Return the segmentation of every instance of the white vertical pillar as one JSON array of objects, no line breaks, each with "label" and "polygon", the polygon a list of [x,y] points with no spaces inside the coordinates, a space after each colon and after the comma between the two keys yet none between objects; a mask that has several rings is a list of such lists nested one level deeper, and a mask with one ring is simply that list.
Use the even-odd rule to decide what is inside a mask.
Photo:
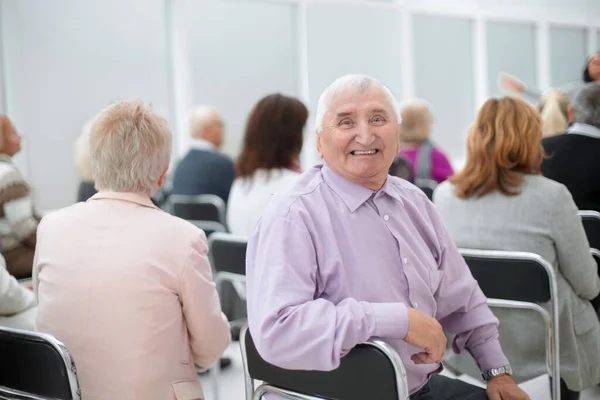
[{"label": "white vertical pillar", "polygon": [[544,91],[551,86],[550,52],[550,26],[546,18],[542,18],[538,23],[536,27],[536,62],[537,82],[538,90]]},{"label": "white vertical pillar", "polygon": [[587,28],[587,51],[588,55],[590,55],[599,51],[598,34],[599,30],[594,26],[590,24]]},{"label": "white vertical pillar", "polygon": [[169,104],[170,124],[173,130],[174,136],[173,149],[172,154],[175,159],[181,156],[189,149],[190,138],[189,129],[187,122],[187,114],[191,105],[191,96],[189,89],[191,86],[189,72],[189,63],[185,35],[180,28],[179,12],[176,0],[165,0],[165,24],[167,67],[167,76],[169,99]]},{"label": "white vertical pillar", "polygon": [[[311,104],[311,100],[309,88],[309,74],[308,51],[308,2],[305,0],[299,0],[297,4],[296,17],[296,34],[298,58],[298,81],[300,97],[308,109],[316,110],[316,104]],[[306,124],[303,148],[301,154],[301,163],[303,169],[307,169],[319,162],[316,147],[316,134],[314,130],[314,115],[309,115],[309,119]]]},{"label": "white vertical pillar", "polygon": [[403,92],[401,98],[404,100],[413,99],[417,94],[415,84],[416,79],[415,72],[415,64],[413,18],[413,13],[410,7],[404,6],[402,10],[401,35],[401,43],[402,47],[401,49],[403,62],[401,71],[402,85]]},{"label": "white vertical pillar", "polygon": [[474,28],[472,31],[473,51],[474,49],[473,60],[473,66],[475,82],[474,81],[475,99],[475,112],[477,112],[480,107],[490,95],[488,73],[487,42],[487,34],[486,19],[480,14],[475,17],[474,24]]}]

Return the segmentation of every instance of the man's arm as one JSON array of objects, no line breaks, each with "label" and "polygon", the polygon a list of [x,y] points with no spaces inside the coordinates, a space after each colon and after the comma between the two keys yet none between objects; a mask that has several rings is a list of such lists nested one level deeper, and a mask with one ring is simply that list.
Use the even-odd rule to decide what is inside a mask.
[{"label": "man's arm", "polygon": [[[407,307],[400,303],[370,303],[348,298],[336,304],[318,297],[319,286],[323,284],[318,275],[318,260],[312,236],[299,218],[296,222],[288,217],[270,215],[264,218],[249,242],[247,254],[247,293],[249,326],[258,351],[265,360],[280,367],[291,369],[331,370],[337,368],[341,357],[357,345],[364,342],[373,336],[403,339],[408,329]],[[341,281],[330,284],[345,284]]]}]

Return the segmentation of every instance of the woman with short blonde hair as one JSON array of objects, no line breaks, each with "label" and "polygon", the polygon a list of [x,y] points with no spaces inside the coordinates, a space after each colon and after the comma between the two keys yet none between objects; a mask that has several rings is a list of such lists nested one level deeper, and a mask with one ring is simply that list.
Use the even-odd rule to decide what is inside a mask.
[{"label": "woman with short blonde hair", "polygon": [[401,123],[400,124],[400,154],[409,160],[412,166],[415,184],[422,186],[430,186],[429,182],[438,183],[445,180],[454,173],[452,166],[446,155],[437,147],[433,145],[429,139],[431,135],[433,124],[433,114],[428,103],[419,99],[406,102],[400,108]]},{"label": "woman with short blonde hair", "polygon": [[564,133],[570,121],[569,111],[570,107],[570,101],[569,97],[565,92],[555,89],[550,89],[542,96],[537,106],[537,108],[541,116],[542,122],[542,136],[545,137],[555,136]]},{"label": "woman with short blonde hair", "polygon": [[90,136],[91,170],[98,193],[85,203],[79,203],[46,215],[39,224],[33,285],[39,299],[38,330],[52,334],[64,342],[77,361],[78,379],[87,399],[153,400],[204,399],[195,366],[208,368],[217,361],[230,342],[229,324],[221,311],[207,256],[206,234],[188,222],[167,214],[152,204],[150,197],[163,183],[170,157],[172,136],[166,120],[151,108],[138,101],[121,101],[104,109],[92,125]]},{"label": "woman with short blonde hair", "polygon": [[[600,280],[595,262],[589,252],[589,245],[573,198],[565,186],[542,176],[539,171],[545,155],[541,144],[542,122],[537,111],[521,99],[506,97],[487,100],[480,110],[468,136],[466,165],[463,170],[446,182],[438,186],[434,194],[434,202],[451,236],[459,247],[480,249],[522,251],[539,254],[553,266],[557,276],[559,311],[560,362],[563,399],[576,399],[577,392],[600,383],[600,323],[591,302],[600,292]],[[500,337],[507,356],[512,363],[516,381],[523,381],[546,373],[545,348],[537,335],[524,333],[544,332],[545,327],[542,321],[533,318],[524,310],[496,310],[495,314],[500,320]],[[446,361],[462,373],[469,370],[460,358],[453,355]],[[549,310],[549,304],[539,304]]]}]

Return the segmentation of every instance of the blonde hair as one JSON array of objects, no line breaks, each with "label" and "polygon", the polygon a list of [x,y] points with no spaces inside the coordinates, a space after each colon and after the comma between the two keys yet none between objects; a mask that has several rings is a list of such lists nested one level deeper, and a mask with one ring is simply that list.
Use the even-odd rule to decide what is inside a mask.
[{"label": "blonde hair", "polygon": [[538,103],[537,108],[541,116],[542,122],[542,136],[545,137],[555,136],[564,132],[568,124],[568,111],[570,103],[569,97],[566,93],[556,89],[549,89],[542,97]]},{"label": "blonde hair", "polygon": [[541,135],[542,123],[539,115],[534,108],[519,98],[511,97],[504,97],[499,99],[488,99],[480,109],[475,122],[471,128],[467,140],[467,160],[464,169],[449,180],[456,184],[456,195],[461,198],[480,197],[497,190],[504,195],[510,196],[519,194],[518,189],[524,179],[522,174],[540,174],[541,164],[544,158],[544,152],[541,142]]},{"label": "blonde hair", "polygon": [[400,129],[400,140],[404,143],[421,143],[428,139],[431,134],[432,122],[433,118],[431,108],[428,103],[420,99],[416,99],[407,102],[402,105],[400,109],[401,120]]},{"label": "blonde hair", "polygon": [[188,115],[188,119],[190,135],[194,138],[198,138],[202,137],[203,131],[205,126],[209,125],[214,120],[220,120],[220,117],[217,111],[213,107],[203,105],[199,105],[192,109]]},{"label": "blonde hair", "polygon": [[95,119],[91,119],[85,123],[80,134],[75,141],[74,150],[74,158],[76,171],[81,179],[85,181],[92,182],[93,180],[91,168],[90,151],[90,144],[89,142],[92,125]]},{"label": "blonde hair", "polygon": [[91,169],[97,190],[106,190],[118,192],[132,192],[152,195],[158,188],[158,183],[163,173],[169,165],[172,142],[172,136],[166,120],[151,108],[138,101],[120,101],[102,110],[91,127],[90,142]]}]

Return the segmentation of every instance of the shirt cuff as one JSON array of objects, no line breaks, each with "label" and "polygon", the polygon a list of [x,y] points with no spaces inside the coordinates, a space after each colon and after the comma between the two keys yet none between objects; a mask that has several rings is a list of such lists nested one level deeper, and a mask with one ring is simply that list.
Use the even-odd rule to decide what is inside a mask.
[{"label": "shirt cuff", "polygon": [[401,303],[368,303],[371,307],[371,313],[374,319],[375,326],[374,329],[373,336],[384,338],[404,339],[408,331],[408,313],[405,305]]},{"label": "shirt cuff", "polygon": [[482,372],[494,368],[499,368],[509,364],[509,362],[502,350],[498,339],[491,339],[486,342],[473,348],[469,348],[469,351],[477,363]]}]

